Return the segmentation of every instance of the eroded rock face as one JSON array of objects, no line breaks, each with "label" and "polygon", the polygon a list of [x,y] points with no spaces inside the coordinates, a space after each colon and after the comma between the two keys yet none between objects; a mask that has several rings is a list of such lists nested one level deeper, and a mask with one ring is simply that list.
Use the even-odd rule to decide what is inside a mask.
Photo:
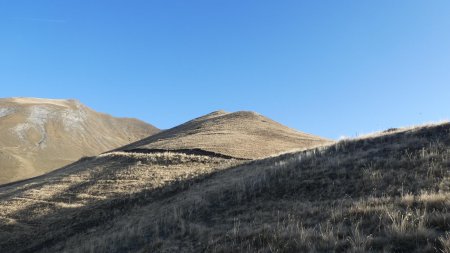
[{"label": "eroded rock face", "polygon": [[15,109],[14,111],[14,108],[3,107],[5,108],[0,108],[0,118],[3,117],[7,116],[13,113],[14,113]]},{"label": "eroded rock face", "polygon": [[24,98],[9,98],[0,100],[0,152],[4,155],[0,156],[1,169],[0,174],[0,184],[35,176],[63,166],[84,156],[92,156],[153,134],[160,131],[154,127],[141,121],[133,119],[115,118],[109,115],[96,112],[75,100]]}]

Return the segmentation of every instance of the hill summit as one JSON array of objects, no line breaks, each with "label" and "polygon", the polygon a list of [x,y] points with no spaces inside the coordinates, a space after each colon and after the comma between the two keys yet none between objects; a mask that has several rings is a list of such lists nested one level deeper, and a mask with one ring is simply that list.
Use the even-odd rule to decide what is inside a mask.
[{"label": "hill summit", "polygon": [[235,158],[250,159],[254,159],[261,158],[293,150],[299,150],[323,145],[332,142],[323,138],[291,129],[257,113],[248,111],[242,111],[231,113],[223,111],[216,111],[206,115],[192,120],[173,128],[120,148],[117,150],[126,151],[148,152],[165,150],[172,151],[193,151],[213,153]]},{"label": "hill summit", "polygon": [[44,173],[70,163],[84,156],[96,155],[100,153],[148,136],[159,131],[156,127],[135,119],[123,118],[116,118],[106,114],[96,112],[76,100],[29,98],[2,98],[0,102],[0,162],[1,166],[0,179],[0,184],[34,176]]}]

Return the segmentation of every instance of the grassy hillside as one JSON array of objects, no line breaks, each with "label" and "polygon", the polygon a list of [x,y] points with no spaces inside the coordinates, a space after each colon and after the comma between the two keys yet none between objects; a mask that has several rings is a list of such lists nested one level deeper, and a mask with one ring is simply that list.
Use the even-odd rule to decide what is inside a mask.
[{"label": "grassy hillside", "polygon": [[122,215],[144,204],[162,199],[190,186],[212,171],[229,168],[244,161],[196,155],[189,155],[173,153],[143,154],[114,152],[95,157],[85,158],[73,164],[43,176],[4,186],[0,188],[0,252],[36,252],[72,236],[89,231],[98,231],[95,227],[109,222],[114,218]]},{"label": "grassy hillside", "polygon": [[40,175],[73,162],[84,156],[92,156],[116,148],[158,132],[160,131],[152,126],[136,119],[118,118],[96,112],[75,100],[26,98],[1,98],[0,103],[0,184]]},{"label": "grassy hillside", "polygon": [[181,150],[197,149],[237,158],[251,159],[262,158],[272,155],[294,150],[301,150],[324,145],[332,141],[316,136],[300,132],[280,124],[268,118],[254,112],[244,111],[229,113],[222,111],[217,111],[187,122],[183,124],[131,144],[119,149],[120,150],[136,151],[167,150]]},{"label": "grassy hillside", "polygon": [[240,161],[223,158],[178,154],[144,154],[112,153],[82,161],[52,174],[44,180],[29,181],[0,189],[0,248],[2,252],[263,252],[450,252],[450,123],[411,129],[390,131],[371,137],[343,141],[326,147],[254,161]]}]

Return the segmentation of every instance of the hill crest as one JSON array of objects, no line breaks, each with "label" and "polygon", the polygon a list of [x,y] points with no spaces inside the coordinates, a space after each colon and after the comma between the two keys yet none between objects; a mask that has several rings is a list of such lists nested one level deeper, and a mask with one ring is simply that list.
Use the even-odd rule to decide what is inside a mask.
[{"label": "hill crest", "polygon": [[256,159],[294,150],[300,150],[310,148],[327,144],[333,142],[323,138],[294,130],[283,125],[255,112],[249,111],[241,111],[230,113],[223,111],[215,111],[149,137],[118,149],[116,149],[121,151],[152,150],[169,150],[173,151],[191,149],[200,149],[208,152],[212,152],[236,158],[251,159]]}]

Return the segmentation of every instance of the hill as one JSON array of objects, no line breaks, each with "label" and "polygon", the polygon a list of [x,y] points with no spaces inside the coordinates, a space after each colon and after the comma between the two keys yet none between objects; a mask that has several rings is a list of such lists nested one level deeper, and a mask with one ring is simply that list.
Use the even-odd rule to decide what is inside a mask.
[{"label": "hill", "polygon": [[340,142],[316,148],[263,159],[248,160],[204,154],[187,154],[175,151],[133,152],[116,151],[84,159],[41,177],[0,187],[0,252],[450,252],[450,170],[450,123],[437,125],[388,131],[373,136]]},{"label": "hill", "polygon": [[242,111],[233,113],[229,113],[222,111],[216,111],[183,124],[118,149],[122,151],[149,152],[155,151],[170,150],[200,151],[219,154],[235,158],[250,159],[255,159],[264,157],[293,150],[300,150],[323,145],[332,142],[320,137],[296,131],[280,124],[268,118],[254,112]]},{"label": "hill", "polygon": [[[230,113],[216,112],[186,123],[178,127],[164,131],[155,138],[158,145],[163,139],[168,146],[145,147],[137,144],[144,143],[151,146],[151,137],[137,143],[98,156],[85,158],[65,167],[42,176],[23,181],[5,185],[0,190],[0,249],[24,252],[46,251],[49,246],[61,239],[76,235],[95,224],[99,225],[129,211],[140,198],[148,200],[161,199],[195,183],[217,171],[225,170],[246,162],[254,151],[254,157],[265,156],[295,149],[301,149],[331,142],[330,141],[292,130],[255,113],[247,112]],[[236,150],[240,151],[244,156],[239,155]],[[271,147],[271,142],[277,145]],[[23,241],[30,242],[23,245]]]},{"label": "hill", "polygon": [[113,149],[160,131],[152,126],[136,119],[116,118],[106,114],[96,112],[75,100],[42,99],[34,98],[5,98],[0,100],[0,162],[1,166],[0,177],[0,184],[31,177],[42,174],[70,163],[77,160],[83,156],[92,156]]}]

